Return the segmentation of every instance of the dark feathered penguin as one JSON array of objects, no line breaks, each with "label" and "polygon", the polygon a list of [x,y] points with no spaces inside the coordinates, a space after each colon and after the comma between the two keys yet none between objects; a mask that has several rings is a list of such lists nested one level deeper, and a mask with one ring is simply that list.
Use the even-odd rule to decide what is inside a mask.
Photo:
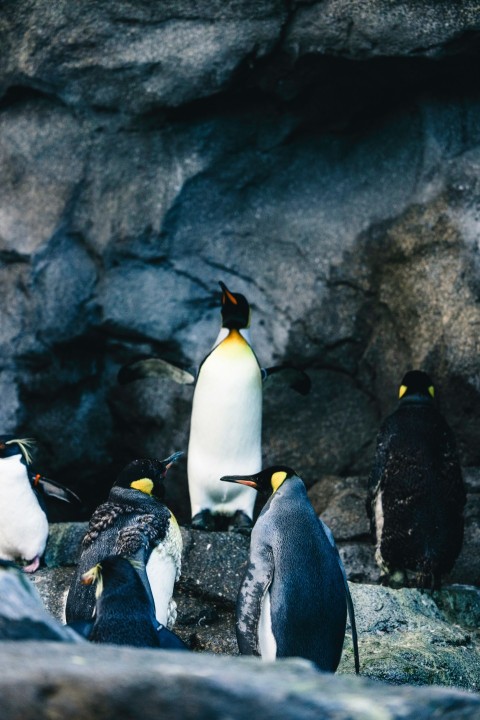
[{"label": "dark feathered penguin", "polygon": [[45,609],[41,598],[36,588],[32,583],[15,564],[8,561],[0,560],[0,640],[38,640],[72,642],[78,642],[82,640],[71,630],[64,627],[51,616]]},{"label": "dark feathered penguin", "polygon": [[120,473],[109,495],[108,501],[97,508],[92,515],[87,532],[83,540],[81,556],[68,593],[66,608],[66,619],[68,623],[91,620],[95,604],[93,588],[82,584],[82,575],[111,554],[132,557],[141,550],[146,536],[148,543],[145,584],[150,586],[154,601],[157,620],[163,625],[170,626],[174,624],[176,616],[176,605],[172,598],[174,581],[180,576],[182,545],[181,533],[173,514],[161,501],[164,493],[163,480],[168,469],[183,453],[176,453],[165,460],[143,459],[133,461]]},{"label": "dark feathered penguin", "polygon": [[465,493],[454,435],[435,405],[433,381],[425,372],[411,371],[404,376],[400,387],[398,408],[384,421],[378,436],[376,453],[369,483],[367,509],[376,546],[376,560],[384,575],[384,581],[399,585],[407,584],[406,571],[416,573],[418,585],[424,587],[440,588],[441,576],[451,570],[460,551],[463,539]]},{"label": "dark feathered penguin", "polygon": [[236,631],[240,653],[261,655],[263,659],[272,660],[278,657],[297,656],[312,660],[321,670],[335,672],[340,660],[345,633],[347,608],[346,585],[339,556],[331,535],[317,517],[307,495],[305,485],[292,469],[282,466],[275,466],[250,476],[223,477],[222,480],[248,486],[271,495],[259,516],[252,531],[249,561],[238,595]]},{"label": "dark feathered penguin", "polygon": [[[186,646],[180,638],[156,620],[152,594],[147,590],[136,568],[138,564],[143,565],[142,560],[135,561],[116,555],[105,558],[82,576],[82,584],[89,585],[96,584],[95,594],[96,598],[94,620],[77,626],[73,623],[73,628],[79,630],[90,642],[185,650]],[[147,538],[143,548],[149,547]]]}]

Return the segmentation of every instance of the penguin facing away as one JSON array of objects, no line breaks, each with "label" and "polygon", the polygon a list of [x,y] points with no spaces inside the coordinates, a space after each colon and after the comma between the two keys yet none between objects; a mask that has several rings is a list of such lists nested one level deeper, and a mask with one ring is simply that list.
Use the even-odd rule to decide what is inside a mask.
[{"label": "penguin facing away", "polygon": [[267,661],[280,657],[300,656],[314,662],[320,670],[333,672],[337,669],[341,656],[346,626],[347,607],[345,585],[339,557],[334,544],[316,515],[307,495],[305,485],[292,469],[285,466],[274,466],[252,475],[230,476],[222,477],[223,481],[245,485],[271,495],[261,512],[252,530],[249,559],[245,575],[239,591],[236,613],[236,631],[240,653],[258,655]]},{"label": "penguin facing away", "polygon": [[[86,585],[96,584],[95,595],[96,599],[94,617],[90,622],[81,624],[79,628],[84,636],[92,642],[134,646],[184,650],[188,649],[179,637],[157,621],[152,595],[147,590],[136,568],[143,560],[137,561],[117,555],[113,555],[106,558],[82,575],[82,583]],[[148,548],[148,538],[145,539],[140,555]]]},{"label": "penguin facing away", "polygon": [[28,470],[31,461],[30,448],[33,442],[28,439],[20,439],[9,436],[2,436],[0,440],[0,559],[26,563],[22,569],[26,572],[35,572],[40,564],[40,559],[44,552],[48,535],[48,521],[45,511],[41,506],[37,495],[33,489]]},{"label": "penguin facing away", "polygon": [[95,598],[92,585],[81,584],[82,576],[109,555],[120,555],[132,557],[141,550],[146,536],[148,540],[147,558],[144,571],[138,569],[147,592],[152,594],[157,621],[168,628],[174,624],[176,617],[176,604],[172,598],[174,582],[179,578],[181,567],[182,540],[179,527],[172,513],[161,501],[164,494],[164,478],[169,468],[184,453],[178,452],[164,460],[150,459],[135,460],[127,465],[118,476],[106,502],[100,505],[92,515],[87,532],[82,542],[81,556],[69,589],[66,606],[66,619],[69,624],[80,621],[90,621],[94,612]]},{"label": "penguin facing away", "polygon": [[408,571],[416,574],[416,583],[422,587],[440,588],[442,575],[451,570],[462,546],[464,524],[463,513],[466,497],[454,434],[435,405],[433,381],[426,373],[416,370],[407,372],[400,383],[398,408],[384,421],[378,434],[376,452],[369,480],[367,511],[376,545],[375,559],[383,574],[381,580],[394,586],[409,584]]}]

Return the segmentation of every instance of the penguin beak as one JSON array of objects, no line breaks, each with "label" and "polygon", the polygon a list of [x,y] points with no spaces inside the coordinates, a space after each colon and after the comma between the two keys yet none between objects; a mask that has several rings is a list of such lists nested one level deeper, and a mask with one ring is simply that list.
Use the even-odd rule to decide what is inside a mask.
[{"label": "penguin beak", "polygon": [[171,466],[175,463],[184,455],[184,451],[180,451],[173,453],[173,454],[162,461],[165,465],[165,467],[163,475],[165,476],[167,471],[169,470]]},{"label": "penguin beak", "polygon": [[224,476],[220,478],[221,481],[230,482],[243,485],[254,488],[254,489],[259,490],[258,484],[250,477],[244,477],[246,476]]},{"label": "penguin beak", "polygon": [[221,281],[219,283],[223,293],[222,300],[222,304],[225,304],[227,299],[234,305],[238,305],[238,301],[234,296],[228,289],[225,284]]},{"label": "penguin beak", "polygon": [[86,585],[90,585],[97,581],[98,578],[101,571],[101,564],[97,564],[82,575],[81,580],[81,584]]}]

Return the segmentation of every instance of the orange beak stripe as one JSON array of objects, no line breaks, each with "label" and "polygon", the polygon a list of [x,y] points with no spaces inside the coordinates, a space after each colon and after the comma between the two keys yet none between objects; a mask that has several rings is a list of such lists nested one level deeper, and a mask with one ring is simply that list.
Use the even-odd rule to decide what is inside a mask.
[{"label": "orange beak stripe", "polygon": [[232,293],[225,288],[224,291],[225,294],[228,298],[232,304],[237,305],[238,303],[237,299],[236,299]]}]

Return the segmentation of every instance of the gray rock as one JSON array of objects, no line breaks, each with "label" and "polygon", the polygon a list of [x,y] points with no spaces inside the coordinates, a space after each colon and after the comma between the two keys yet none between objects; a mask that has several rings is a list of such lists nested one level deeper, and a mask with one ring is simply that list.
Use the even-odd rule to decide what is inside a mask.
[{"label": "gray rock", "polygon": [[12,643],[3,647],[0,670],[3,717],[7,720],[18,718],[42,720],[55,716],[109,720],[121,716],[151,720],[158,717],[159,707],[165,720],[181,717],[210,718],[228,717],[236,720],[249,715],[272,719],[280,715],[287,720],[309,720],[320,717],[334,717],[338,720],[361,717],[367,720],[382,717],[422,720],[432,717],[467,720],[478,716],[480,701],[475,695],[444,688],[429,689],[408,687],[396,688],[368,680],[317,673],[307,661],[295,660],[283,661],[274,665],[253,659],[220,658],[205,654],[201,655],[130,648],[97,647],[86,645],[69,650],[54,644]]},{"label": "gray rock", "polygon": [[[1,566],[0,571],[0,641],[13,640],[27,641],[31,640],[54,641],[72,643],[79,643],[84,641],[69,628],[64,627],[45,609],[40,594],[24,572],[13,567],[7,568]],[[56,591],[57,587],[55,582],[52,588]]]},{"label": "gray rock", "polygon": [[[478,691],[480,674],[480,638],[478,634],[478,619],[480,611],[480,594],[476,587],[452,585],[432,594],[413,589],[394,590],[369,584],[349,583],[355,608],[362,675],[398,684],[438,684],[456,686]],[[248,555],[249,539],[234,533],[205,533],[182,528],[184,547],[181,578],[175,589],[178,613],[175,631],[196,651],[238,655],[235,631],[235,603],[239,585],[242,579]],[[38,571],[31,580],[37,587],[47,608],[58,620],[63,621],[64,596],[73,574],[73,567],[54,567]],[[339,673],[354,673],[353,647],[350,630],[347,629]],[[49,544],[73,537],[81,529],[67,526],[49,539]],[[348,562],[350,545],[339,546],[342,558]],[[353,561],[359,563],[359,546],[354,546]],[[364,569],[362,580],[369,571]]]}]

